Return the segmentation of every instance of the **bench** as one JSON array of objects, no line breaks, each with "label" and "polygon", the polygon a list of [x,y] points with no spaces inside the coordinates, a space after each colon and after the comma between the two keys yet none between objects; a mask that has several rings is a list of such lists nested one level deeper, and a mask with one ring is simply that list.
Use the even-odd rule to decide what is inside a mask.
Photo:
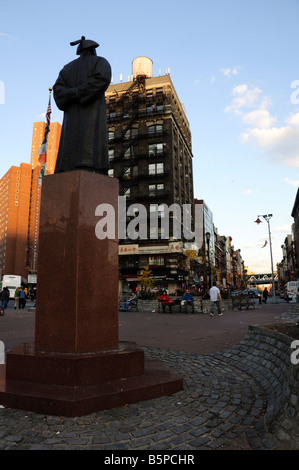
[{"label": "bench", "polygon": [[[172,313],[185,313],[185,310],[189,311],[193,313],[195,312],[195,306],[193,302],[193,307],[191,304],[187,304],[187,308],[186,309],[186,305],[182,305],[183,298],[178,298],[176,297],[175,299],[171,298],[172,302],[171,307],[172,305]],[[159,313],[163,312],[162,305],[161,301],[158,301],[158,311]],[[166,307],[165,311],[168,312],[169,310],[167,305],[166,303]]]},{"label": "bench", "polygon": [[[171,299],[172,301],[171,307],[172,311],[172,313],[180,313],[181,311],[181,303],[182,299],[175,298],[177,299]],[[163,312],[162,303],[161,301],[158,301],[158,312],[161,313]],[[165,312],[169,312],[169,308],[167,304],[166,305]]]},{"label": "bench", "polygon": [[[122,311],[131,311],[135,309],[137,312],[138,310],[138,298],[136,297],[129,302],[127,298],[124,298],[120,301],[119,306],[119,310]],[[124,302],[128,302],[129,304],[128,309],[126,310],[124,310],[122,306]]]},{"label": "bench", "polygon": [[247,295],[244,295],[240,294],[242,295],[237,295],[233,297],[232,298],[232,309],[236,309],[240,310],[243,308],[248,309],[252,306],[254,309],[255,307],[255,303],[253,299]]}]

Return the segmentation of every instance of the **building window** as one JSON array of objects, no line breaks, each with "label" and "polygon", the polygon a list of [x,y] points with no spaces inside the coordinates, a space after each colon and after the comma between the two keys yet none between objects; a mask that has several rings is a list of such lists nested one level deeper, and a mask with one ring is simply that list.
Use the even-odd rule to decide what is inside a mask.
[{"label": "building window", "polygon": [[163,195],[164,191],[164,184],[150,184],[149,187],[149,196],[156,196]]},{"label": "building window", "polygon": [[163,256],[155,256],[151,257],[150,255],[149,260],[149,265],[163,266],[165,265],[165,261]]},{"label": "building window", "polygon": [[157,125],[152,125],[148,127],[148,132],[149,136],[160,135],[164,134],[163,133],[163,125],[159,124]]},{"label": "building window", "polygon": [[127,139],[133,138],[138,135],[138,128],[130,128],[132,129],[128,129],[125,133],[124,138]]},{"label": "building window", "polygon": [[124,156],[126,158],[131,158],[131,147],[130,147],[125,151]]},{"label": "building window", "polygon": [[164,144],[162,143],[156,143],[154,144],[150,144],[149,147],[149,154],[150,156],[154,155],[158,155],[163,154],[164,146]]},{"label": "building window", "polygon": [[113,160],[114,158],[114,149],[109,149],[108,152],[109,161]]},{"label": "building window", "polygon": [[130,178],[131,176],[131,168],[129,167],[130,168],[125,168],[124,171],[123,176],[126,178]]},{"label": "building window", "polygon": [[164,204],[159,204],[161,205],[155,204],[151,204],[150,207],[150,214],[158,214],[156,215],[160,218],[165,218],[165,208]]},{"label": "building window", "polygon": [[108,139],[109,141],[114,140],[115,132],[113,131],[109,131],[108,134]]},{"label": "building window", "polygon": [[109,169],[108,172],[108,176],[110,177],[114,177],[114,169]]},{"label": "building window", "polygon": [[135,165],[131,167],[131,174],[133,177],[138,176],[138,167],[139,166]]},{"label": "building window", "polygon": [[154,110],[154,107],[152,106],[147,106],[146,111],[147,115],[149,115],[153,114]]},{"label": "building window", "polygon": [[148,165],[148,174],[150,175],[163,174],[164,172],[164,163],[153,163]]},{"label": "building window", "polygon": [[161,113],[160,114],[164,112],[164,105],[162,104],[157,104],[156,111],[157,109],[157,113]]}]

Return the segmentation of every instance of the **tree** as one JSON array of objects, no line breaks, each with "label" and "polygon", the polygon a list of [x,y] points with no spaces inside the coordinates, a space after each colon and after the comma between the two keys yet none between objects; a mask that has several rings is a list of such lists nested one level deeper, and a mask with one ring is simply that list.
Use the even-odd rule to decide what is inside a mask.
[{"label": "tree", "polygon": [[143,269],[142,270],[141,274],[137,279],[137,281],[141,284],[142,288],[147,289],[145,288],[150,288],[154,287],[155,283],[154,278],[153,280],[152,272],[149,268],[149,266],[148,266]]}]

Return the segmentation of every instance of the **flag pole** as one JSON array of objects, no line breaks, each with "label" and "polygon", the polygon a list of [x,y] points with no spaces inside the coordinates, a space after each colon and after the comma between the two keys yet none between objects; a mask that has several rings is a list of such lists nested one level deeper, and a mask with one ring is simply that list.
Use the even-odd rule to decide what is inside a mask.
[{"label": "flag pole", "polygon": [[41,192],[42,179],[46,171],[47,157],[47,145],[48,135],[50,131],[50,126],[51,104],[51,97],[52,87],[49,87],[49,97],[47,110],[46,115],[46,125],[44,139],[40,148],[38,152],[39,156],[39,163],[43,163],[39,173],[37,189],[36,211],[35,218],[35,228],[33,256],[34,257],[33,262],[33,270],[36,271],[37,251],[37,238],[38,224],[39,208],[40,204],[39,204]]},{"label": "flag pole", "polygon": [[42,165],[39,176],[39,180],[38,181],[39,185],[42,185],[42,178],[46,172],[47,152],[48,139],[48,135],[50,131],[50,126],[51,104],[51,95],[52,89],[50,86],[49,91],[49,98],[47,110],[46,115],[46,125],[44,137],[42,144],[38,152],[39,156],[39,161]]}]

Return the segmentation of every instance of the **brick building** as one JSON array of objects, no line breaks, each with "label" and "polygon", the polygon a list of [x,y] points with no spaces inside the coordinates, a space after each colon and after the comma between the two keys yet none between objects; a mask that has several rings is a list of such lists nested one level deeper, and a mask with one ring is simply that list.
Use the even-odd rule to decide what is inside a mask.
[{"label": "brick building", "polygon": [[294,277],[295,279],[299,279],[299,190],[298,188],[291,215],[294,219],[293,230],[293,235],[294,239],[293,241],[294,263]]},{"label": "brick building", "polygon": [[[38,151],[44,137],[45,122],[36,122],[33,126],[31,153],[30,163],[21,163],[19,167],[13,165],[0,180],[0,275],[9,274],[20,275],[27,278],[29,269],[35,271],[37,258],[40,199],[40,187],[38,184],[38,179],[40,167],[38,163]],[[47,174],[54,173],[59,143],[61,128],[60,123],[54,123],[50,125],[50,132],[48,137]]]},{"label": "brick building", "polygon": [[[106,93],[109,148],[109,157],[111,166],[110,175],[119,178],[120,188],[120,196],[126,196],[126,208],[131,207],[132,215],[125,218],[128,225],[135,210],[134,205],[140,204],[147,209],[147,219],[148,223],[146,238],[133,240],[128,237],[119,241],[119,256],[120,274],[124,291],[128,286],[134,289],[137,285],[137,278],[143,268],[149,265],[157,285],[168,288],[170,292],[188,281],[188,263],[183,248],[183,240],[175,239],[172,232],[173,224],[169,225],[169,239],[164,239],[165,229],[163,222],[167,217],[162,204],[169,206],[175,203],[182,207],[183,204],[189,204],[192,212],[194,207],[191,137],[190,129],[184,107],[179,98],[169,75],[152,77],[152,61],[144,56],[133,61],[132,80],[125,83],[111,84]],[[149,223],[150,216],[154,216],[153,211],[158,218],[159,224],[158,233]],[[177,216],[171,215],[171,223]]]},{"label": "brick building", "polygon": [[25,263],[30,203],[31,181],[32,173],[30,164],[23,163],[18,167],[12,166],[0,180],[0,266],[1,274],[16,274],[24,276],[26,275]]}]

